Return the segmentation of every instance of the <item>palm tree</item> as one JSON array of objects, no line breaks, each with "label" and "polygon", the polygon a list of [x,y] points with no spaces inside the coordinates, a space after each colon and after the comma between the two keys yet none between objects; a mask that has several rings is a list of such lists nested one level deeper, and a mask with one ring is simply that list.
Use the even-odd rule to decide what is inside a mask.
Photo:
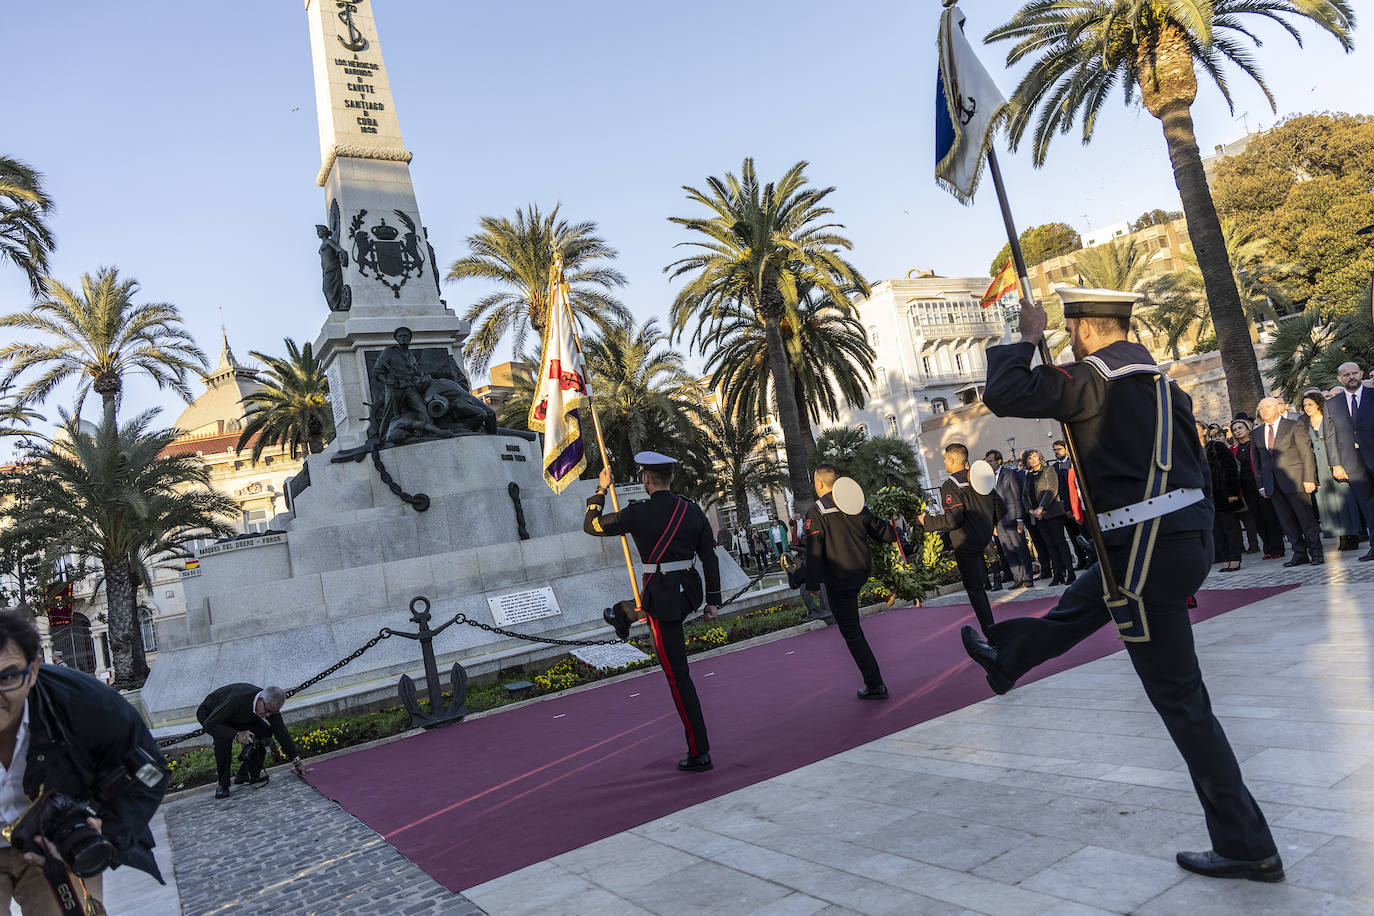
[{"label": "palm tree", "polygon": [[31,428],[34,420],[43,421],[42,415],[28,407],[15,395],[10,394],[10,385],[0,385],[0,438],[38,436]]},{"label": "palm tree", "polygon": [[869,495],[885,487],[899,487],[916,490],[920,488],[922,476],[919,466],[919,459],[910,443],[894,437],[870,437],[859,427],[835,427],[826,430],[819,439],[812,466],[824,462],[835,465],[842,475],[853,477]]},{"label": "palm tree", "polygon": [[1182,344],[1189,337],[1194,343],[1210,330],[1210,322],[1206,307],[1205,293],[1191,282],[1184,272],[1174,272],[1145,283],[1142,288],[1148,308],[1136,310],[1132,317],[1162,339],[1175,361],[1182,357]]},{"label": "palm tree", "polygon": [[40,343],[13,342],[0,348],[0,361],[10,361],[9,381],[30,368],[41,373],[21,389],[18,396],[26,404],[44,399],[59,383],[74,377],[80,379],[75,410],[77,414],[91,388],[101,396],[106,414],[114,415],[122,391],[125,374],[140,370],[152,378],[159,388],[169,387],[189,403],[194,397],[186,381],[187,373],[206,367],[206,357],[183,327],[177,306],[166,303],[133,304],[132,299],[139,286],[135,280],[120,280],[117,268],[101,268],[95,276],[83,274],[80,293],[49,277],[44,280],[45,296],[29,310],[0,317],[0,327],[35,331],[47,335],[50,340]]},{"label": "palm tree", "polygon": [[63,414],[63,438],[34,450],[33,460],[5,478],[4,493],[11,497],[0,545],[17,538],[46,545],[46,552],[74,557],[79,564],[99,563],[107,592],[108,622],[117,689],[138,688],[146,674],[146,664],[138,670],[135,635],[138,629],[135,581],[148,582],[146,572],[139,572],[150,560],[189,556],[184,545],[194,538],[232,534],[225,520],[238,514],[236,502],[210,488],[208,467],[195,456],[164,457],[159,454],[177,436],[174,430],[150,430],[154,410],[119,426],[109,411],[94,432],[83,432],[78,419]]},{"label": "palm tree", "polygon": [[1225,243],[1202,165],[1190,110],[1198,89],[1197,67],[1215,83],[1230,107],[1232,100],[1223,69],[1228,62],[1256,81],[1274,108],[1271,95],[1245,45],[1246,39],[1259,44],[1251,23],[1261,18],[1276,22],[1301,44],[1300,32],[1289,19],[1308,19],[1334,36],[1346,51],[1351,50],[1355,15],[1350,0],[1030,0],[1006,24],[990,32],[985,41],[1013,40],[1007,59],[1008,66],[1029,58],[1032,64],[1013,94],[1009,135],[1015,149],[1038,111],[1033,138],[1033,163],[1041,166],[1054,133],[1067,133],[1081,120],[1083,142],[1090,141],[1102,106],[1118,86],[1129,104],[1138,88],[1145,109],[1161,122],[1191,239],[1199,259],[1234,410],[1252,409],[1264,390],[1238,291],[1225,255]]},{"label": "palm tree", "polygon": [[55,248],[55,241],[46,221],[55,207],[43,188],[43,176],[19,160],[0,155],[0,257],[11,262],[25,273],[34,296],[41,295],[42,279],[48,271],[48,256]]},{"label": "palm tree", "polygon": [[302,348],[289,338],[283,338],[287,353],[286,359],[250,350],[251,356],[266,365],[257,379],[263,386],[245,397],[246,412],[244,428],[235,447],[239,453],[252,441],[251,462],[256,464],[266,446],[286,446],[292,459],[296,459],[302,449],[308,454],[319,454],[334,434],[333,412],[330,404],[327,378],[308,341]]},{"label": "palm tree", "polygon": [[470,323],[483,319],[464,349],[475,371],[487,369],[499,341],[511,331],[515,351],[523,351],[529,330],[542,337],[548,308],[551,271],[556,259],[561,256],[570,290],[570,304],[575,318],[603,328],[613,321],[629,319],[628,310],[608,292],[625,284],[627,279],[616,269],[596,262],[613,260],[619,254],[596,234],[597,224],[590,221],[574,224],[558,219],[559,206],[546,216],[532,204],[525,210],[516,210],[515,219],[488,216],[480,219],[481,230],[466,240],[470,254],[453,262],[447,275],[448,281],[474,278],[492,281],[500,287],[472,304],[464,316]]},{"label": "palm tree", "polygon": [[[789,366],[789,346],[782,333],[783,318],[796,318],[802,288],[810,284],[836,304],[848,302],[850,293],[868,294],[868,285],[856,267],[840,255],[852,247],[849,240],[833,231],[843,225],[822,221],[834,212],[822,202],[835,188],[807,188],[804,161],[794,164],[777,183],[759,184],[752,158],[745,158],[740,177],[708,178],[709,193],[685,186],[688,198],[713,211],[710,217],[673,217],[669,220],[706,237],[705,241],[680,242],[699,251],[664,268],[672,277],[691,276],[672,305],[672,331],[677,336],[695,318],[694,345],[707,338],[743,304],[763,326],[777,412],[785,444],[794,511],[805,513],[815,498],[806,468],[807,440]],[[794,337],[793,350],[800,344]]]},{"label": "palm tree", "polygon": [[1114,241],[1075,253],[1074,265],[1085,286],[1133,292],[1147,278],[1149,271],[1149,258],[1145,250],[1136,244],[1135,240]]},{"label": "palm tree", "polygon": [[1374,361],[1374,330],[1369,309],[1354,309],[1331,314],[1315,307],[1310,307],[1302,313],[1280,319],[1267,351],[1276,358],[1269,374],[1278,392],[1292,403],[1308,387],[1317,387],[1324,391],[1333,387],[1337,367],[1348,360],[1366,366]]},{"label": "palm tree", "polygon": [[702,394],[699,384],[686,370],[682,354],[663,346],[668,339],[654,318],[636,329],[632,318],[609,326],[603,336],[589,340],[585,349],[593,406],[600,419],[611,466],[625,478],[633,468],[633,454],[656,442],[663,433],[682,436],[690,430],[690,411],[700,406]]},{"label": "palm tree", "polygon": [[841,426],[825,430],[818,441],[810,463],[811,471],[817,464],[825,463],[834,464],[843,474],[857,458],[863,443],[868,440],[867,434],[858,427]]},{"label": "palm tree", "polygon": [[[811,429],[825,418],[833,420],[845,404],[858,409],[865,405],[869,385],[875,378],[874,351],[861,324],[847,305],[837,306],[816,288],[803,286],[795,314],[786,316],[781,323],[796,401],[809,420],[802,428],[809,455],[816,448]],[[703,351],[711,354],[706,365],[713,388],[720,392],[723,413],[732,416],[743,412],[758,422],[772,414],[775,401],[768,361],[766,330],[745,304],[735,303],[727,308],[726,315],[700,343]]]},{"label": "palm tree", "polygon": [[691,440],[683,462],[686,477],[699,482],[691,496],[707,508],[728,496],[734,503],[738,524],[748,524],[750,494],[764,500],[768,492],[783,488],[787,482],[786,476],[770,450],[770,432],[751,417],[719,413],[709,409],[694,411],[694,423],[698,434]]}]

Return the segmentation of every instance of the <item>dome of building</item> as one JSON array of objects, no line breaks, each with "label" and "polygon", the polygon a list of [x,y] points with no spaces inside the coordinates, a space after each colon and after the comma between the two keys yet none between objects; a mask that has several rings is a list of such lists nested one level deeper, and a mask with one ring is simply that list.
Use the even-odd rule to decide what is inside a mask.
[{"label": "dome of building", "polygon": [[236,359],[230,347],[226,332],[222,332],[222,348],[218,364],[203,376],[208,389],[185,408],[174,425],[182,438],[236,432],[242,428],[245,414],[244,398],[262,386],[257,380],[255,371],[241,365]]}]

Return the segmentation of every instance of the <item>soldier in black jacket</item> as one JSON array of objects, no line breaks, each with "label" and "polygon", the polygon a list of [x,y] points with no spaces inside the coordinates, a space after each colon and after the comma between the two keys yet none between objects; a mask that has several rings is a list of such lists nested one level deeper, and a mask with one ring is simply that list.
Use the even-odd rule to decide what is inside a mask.
[{"label": "soldier in black jacket", "polygon": [[992,538],[996,521],[1005,514],[1006,508],[995,491],[985,495],[977,493],[969,483],[969,463],[967,447],[961,443],[952,443],[944,449],[944,466],[950,476],[943,481],[941,488],[942,515],[928,516],[922,512],[916,521],[926,531],[948,531],[955,560],[961,579],[982,631],[986,634],[994,623],[991,607],[986,591],[987,570],[985,551]]},{"label": "soldier in black jacket", "polygon": [[[603,468],[596,494],[588,499],[583,531],[597,537],[629,535],[637,547],[642,562],[642,609],[686,734],[688,756],[678,761],[678,769],[697,773],[712,769],[708,738],[697,692],[691,679],[682,622],[705,601],[704,619],[712,620],[721,601],[719,567],[711,525],[698,505],[670,491],[676,460],[648,450],[635,455],[649,499],[624,506],[619,512],[603,514],[605,494],[613,481],[609,468]],[[623,609],[608,609],[608,619],[614,626],[623,639],[631,623]]]},{"label": "soldier in black jacket", "polygon": [[[302,761],[280,713],[285,697],[281,688],[272,686],[265,688],[246,683],[236,683],[217,688],[208,695],[197,710],[197,719],[213,740],[218,780],[216,799],[229,798],[232,747],[236,740],[245,744],[274,737],[299,771]],[[266,773],[252,773],[242,768],[238,777],[239,783],[265,784],[268,780]]]},{"label": "soldier in black jacket", "polygon": [[859,515],[849,516],[836,507],[832,491],[839,472],[832,464],[819,464],[812,475],[818,499],[806,515],[804,526],[806,553],[806,589],[815,596],[824,582],[830,609],[843,638],[863,677],[866,686],[856,694],[862,699],[887,699],[888,693],[875,657],[863,633],[858,612],[858,593],[871,572],[870,540],[886,543],[896,542],[896,535],[891,525],[880,520],[865,506]]},{"label": "soldier in black jacket", "polygon": [[[115,691],[87,674],[64,667],[43,665],[38,661],[39,636],[31,615],[21,610],[0,611],[0,761],[9,777],[22,773],[21,786],[6,785],[0,793],[0,820],[11,824],[46,788],[79,802],[92,802],[100,823],[90,822],[115,848],[114,866],[129,865],[162,881],[152,850],[154,843],[148,824],[167,790],[168,772],[158,746],[137,712]],[[0,842],[0,904],[7,912],[12,898],[25,914],[59,913],[53,891],[43,874],[41,857]],[[85,892],[99,898],[101,877],[84,878]],[[105,798],[100,785],[123,785]]]},{"label": "soldier in black jacket", "polygon": [[1005,694],[1023,674],[1072,647],[1114,619],[1146,693],[1187,764],[1205,815],[1213,847],[1209,852],[1178,852],[1179,866],[1204,875],[1276,882],[1284,877],[1282,863],[1263,814],[1243,782],[1238,762],[1211,708],[1195,654],[1187,603],[1209,571],[1212,557],[1210,477],[1194,427],[1190,398],[1161,372],[1144,346],[1126,340],[1131,305],[1139,294],[1064,288],[1059,290],[1076,361],[1068,366],[1030,366],[1047,321],[1043,308],[1023,302],[1020,318],[1021,343],[988,348],[988,381],[983,400],[996,415],[1057,419],[1070,425],[1076,439],[1085,488],[1096,503],[1108,556],[1127,601],[1109,609],[1096,564],[1063,593],[1056,607],[1045,616],[999,621],[984,640],[969,626],[962,631],[966,651],[985,670],[991,688]]}]

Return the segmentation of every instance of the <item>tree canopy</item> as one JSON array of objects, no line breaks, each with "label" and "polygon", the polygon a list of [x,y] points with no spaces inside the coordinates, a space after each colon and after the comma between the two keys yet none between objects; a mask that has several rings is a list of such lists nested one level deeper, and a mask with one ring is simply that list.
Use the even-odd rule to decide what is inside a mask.
[{"label": "tree canopy", "polygon": [[[1066,224],[1059,221],[1030,227],[1022,231],[1019,237],[1027,265],[1031,266],[1079,249],[1082,245],[1079,233]],[[995,276],[1005,266],[1010,257],[1010,244],[1005,242],[989,266],[989,276]]]},{"label": "tree canopy", "polygon": [[1354,235],[1357,229],[1374,222],[1374,116],[1320,113],[1295,116],[1251,140],[1244,151],[1219,163],[1211,185],[1218,212],[1249,232],[1267,239],[1269,260],[1291,264],[1295,273],[1284,283],[1293,299],[1341,312],[1356,307],[1374,269],[1374,246],[1367,237]]},{"label": "tree canopy", "polygon": [[1156,208],[1143,213],[1135,220],[1130,223],[1130,231],[1134,233],[1154,225],[1162,225],[1184,217],[1183,211],[1167,211]]}]

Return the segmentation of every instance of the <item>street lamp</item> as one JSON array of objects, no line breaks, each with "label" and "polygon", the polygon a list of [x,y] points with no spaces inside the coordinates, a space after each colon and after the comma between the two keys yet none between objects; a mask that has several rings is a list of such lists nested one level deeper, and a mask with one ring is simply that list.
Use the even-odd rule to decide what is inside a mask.
[{"label": "street lamp", "polygon": [[1008,445],[1012,461],[1016,461],[1017,457],[1014,444],[1016,440],[1014,436],[1006,438]]}]

